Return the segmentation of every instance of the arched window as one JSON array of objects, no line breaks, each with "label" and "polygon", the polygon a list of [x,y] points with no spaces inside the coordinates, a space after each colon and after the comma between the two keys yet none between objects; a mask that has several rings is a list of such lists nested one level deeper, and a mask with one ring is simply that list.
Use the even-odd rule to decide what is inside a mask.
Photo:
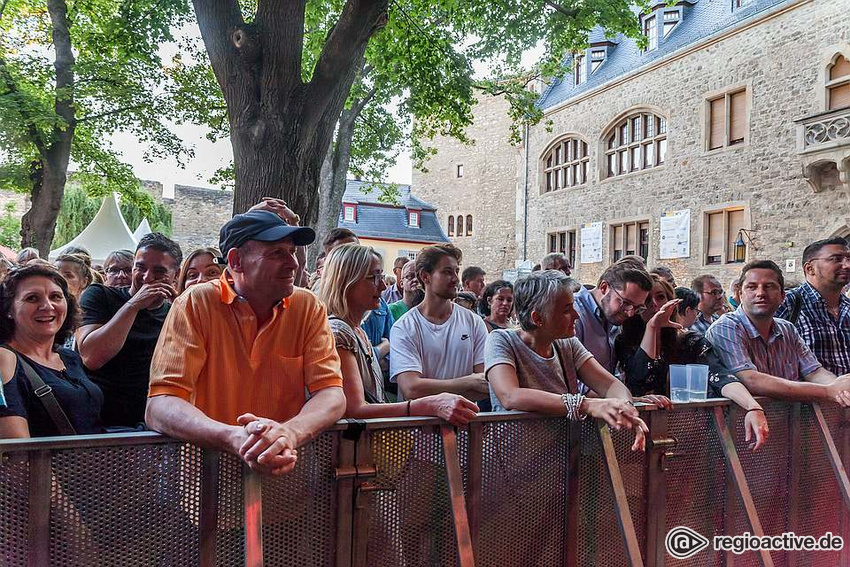
[{"label": "arched window", "polygon": [[829,66],[826,86],[827,90],[827,109],[832,110],[850,106],[850,61],[842,55],[838,55],[834,62]]},{"label": "arched window", "polygon": [[549,192],[568,187],[580,185],[586,182],[589,161],[588,144],[577,137],[567,137],[557,142],[543,157],[543,192]]},{"label": "arched window", "polygon": [[460,237],[464,235],[464,219],[462,215],[458,215],[457,220],[456,236]]},{"label": "arched window", "polygon": [[472,236],[473,234],[473,222],[472,215],[467,215],[466,218],[466,236]]},{"label": "arched window", "polygon": [[450,237],[454,236],[454,218],[453,214],[448,216],[447,228],[448,236]]},{"label": "arched window", "polygon": [[605,177],[611,177],[658,166],[665,163],[667,147],[666,130],[666,119],[653,113],[637,112],[629,115],[616,123],[604,136],[606,165],[605,172]]}]

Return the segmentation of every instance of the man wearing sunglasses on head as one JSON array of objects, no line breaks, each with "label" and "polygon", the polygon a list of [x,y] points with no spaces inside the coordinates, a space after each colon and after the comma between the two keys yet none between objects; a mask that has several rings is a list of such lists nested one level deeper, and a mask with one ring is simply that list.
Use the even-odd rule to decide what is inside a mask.
[{"label": "man wearing sunglasses on head", "polygon": [[699,276],[692,281],[691,289],[699,296],[698,312],[697,319],[690,328],[691,331],[698,332],[704,335],[713,322],[714,322],[723,314],[724,300],[725,302],[724,293],[721,285],[714,275],[706,274]]}]

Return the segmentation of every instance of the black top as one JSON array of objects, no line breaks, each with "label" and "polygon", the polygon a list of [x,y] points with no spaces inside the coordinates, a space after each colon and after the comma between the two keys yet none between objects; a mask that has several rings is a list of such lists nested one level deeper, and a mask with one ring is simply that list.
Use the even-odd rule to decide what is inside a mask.
[{"label": "black top", "polygon": [[[105,400],[102,416],[104,424],[108,426],[135,426],[143,421],[149,382],[150,366],[155,346],[171,303],[166,302],[156,310],[143,310],[138,313],[121,350],[99,370],[87,370],[93,381],[102,388]],[[108,287],[101,284],[91,284],[82,295],[83,325],[106,324],[130,298],[129,287],[119,288]]]},{"label": "black top", "polygon": [[714,351],[711,345],[700,333],[690,332],[679,335],[675,329],[667,328],[662,329],[660,335],[660,355],[658,359],[652,359],[640,346],[646,325],[640,316],[633,316],[624,323],[622,331],[615,340],[615,354],[620,370],[625,378],[625,384],[634,396],[641,396],[649,394],[670,395],[667,378],[670,364],[701,364],[709,366],[708,397],[722,397],[721,390],[726,384],[741,381],[726,368]]},{"label": "black top", "polygon": [[[92,434],[103,433],[100,414],[105,399],[99,387],[90,380],[86,373],[79,355],[70,349],[61,347],[56,350],[65,366],[65,371],[59,371],[39,364],[23,355],[18,355],[27,361],[46,384],[52,388],[54,396],[78,434]],[[36,397],[19,361],[12,379],[3,386],[8,406],[0,408],[0,417],[18,416],[27,419],[31,437],[55,436],[60,434],[41,401]]]}]

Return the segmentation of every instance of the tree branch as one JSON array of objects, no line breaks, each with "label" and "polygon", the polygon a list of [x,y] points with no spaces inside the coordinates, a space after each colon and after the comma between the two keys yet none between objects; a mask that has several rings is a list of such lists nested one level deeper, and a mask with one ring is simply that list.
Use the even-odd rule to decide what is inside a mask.
[{"label": "tree branch", "polygon": [[241,99],[248,93],[254,93],[255,79],[252,75],[242,68],[232,36],[236,30],[245,26],[237,0],[192,0],[204,44],[217,80],[226,100],[234,102],[234,114],[238,115],[245,101]]},{"label": "tree branch", "polygon": [[113,110],[97,114],[85,116],[77,119],[77,124],[87,122],[111,116],[121,114],[128,111],[141,109],[149,105],[147,104],[139,104],[130,106],[118,108]]},{"label": "tree branch", "polygon": [[369,40],[376,31],[385,25],[387,20],[388,0],[348,0],[336,24],[331,31],[319,58],[309,88],[311,96],[326,98],[330,92],[337,99],[342,92],[343,99],[347,96],[356,73],[362,64],[362,58]]},{"label": "tree branch", "polygon": [[265,38],[262,47],[263,69],[263,90],[262,94],[264,101],[269,101],[272,107],[277,107],[280,101],[284,102],[283,109],[285,113],[294,92],[302,90],[303,84],[301,80],[306,0],[259,0],[256,21],[259,33]]},{"label": "tree branch", "polygon": [[575,18],[579,14],[579,10],[575,8],[567,8],[557,3],[553,2],[549,0],[544,0],[544,4],[552,8],[563,15],[568,18]]},{"label": "tree branch", "polygon": [[52,37],[56,55],[55,54],[54,67],[56,72],[55,95],[55,111],[69,126],[73,127],[75,120],[74,97],[74,72],[75,58],[72,46],[67,15],[67,6],[64,0],[48,0],[47,4],[52,26]]}]

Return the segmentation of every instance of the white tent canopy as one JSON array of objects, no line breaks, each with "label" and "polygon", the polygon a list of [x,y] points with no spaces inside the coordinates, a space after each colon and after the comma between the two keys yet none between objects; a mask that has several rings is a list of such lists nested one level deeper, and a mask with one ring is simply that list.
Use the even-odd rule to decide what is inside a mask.
[{"label": "white tent canopy", "polygon": [[147,218],[144,218],[134,232],[133,237],[138,241],[144,236],[153,232],[151,228]]},{"label": "white tent canopy", "polygon": [[[90,252],[93,263],[102,263],[110,252],[121,249],[136,250],[137,240],[129,228],[118,206],[117,195],[114,193],[109,196],[105,197],[100,208],[94,218],[82,232],[68,243],[50,252],[49,257],[52,261],[70,246],[82,246]],[[146,224],[145,220],[142,224]]]}]

